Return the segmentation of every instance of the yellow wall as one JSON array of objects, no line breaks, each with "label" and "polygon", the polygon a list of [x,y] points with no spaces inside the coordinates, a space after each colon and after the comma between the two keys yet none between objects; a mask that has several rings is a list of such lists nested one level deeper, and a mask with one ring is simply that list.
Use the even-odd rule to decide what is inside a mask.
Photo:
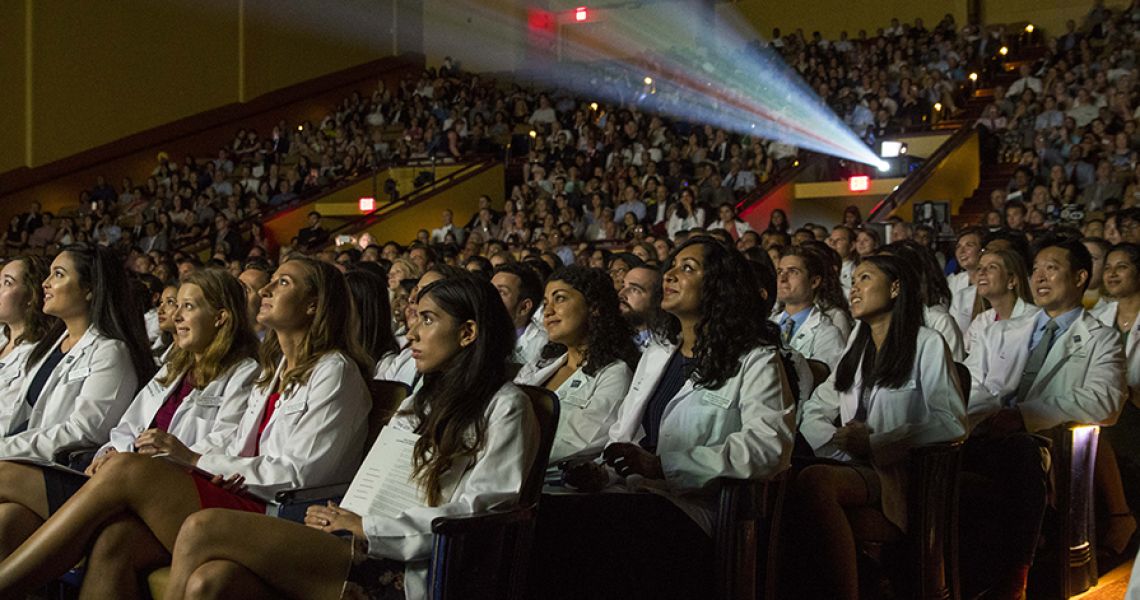
[{"label": "yellow wall", "polygon": [[[273,0],[197,0],[193,1],[111,0],[103,2],[76,2],[72,0],[4,0],[0,10],[0,172],[20,167],[35,167],[147,129],[392,54],[391,0],[310,0],[284,3]],[[30,90],[25,90],[24,64],[30,64]],[[30,136],[23,126],[28,105],[30,99]],[[25,23],[31,37],[25,41]]]},{"label": "yellow wall", "polygon": [[485,194],[493,198],[504,197],[504,170],[501,162],[485,171],[415,204],[411,207],[400,209],[365,230],[353,232],[357,237],[367,230],[378,241],[394,240],[400,243],[407,243],[415,239],[416,232],[421,229],[431,229],[439,226],[441,213],[444,208],[452,210],[454,223],[465,224],[478,209],[478,197]]},{"label": "yellow wall", "polygon": [[[1073,19],[1079,27],[1084,17],[1092,7],[1092,1],[1074,2],[1070,0],[983,0],[982,5],[982,17],[985,23],[1009,23],[1030,22],[1043,29],[1047,35],[1056,36],[1064,33],[1064,24],[1066,20]],[[1128,5],[1109,1],[1108,6],[1121,7]]]},{"label": "yellow wall", "polygon": [[980,162],[978,138],[974,133],[970,138],[943,160],[923,186],[912,195],[909,201],[891,213],[909,221],[912,217],[913,205],[918,202],[935,201],[946,201],[950,203],[951,214],[957,214],[958,210],[965,199],[973,194],[980,182],[979,166]]},{"label": "yellow wall", "polygon": [[277,0],[243,0],[244,46],[244,101],[292,84],[390,55],[392,48],[390,26],[392,13],[389,1],[359,0],[284,2]]},{"label": "yellow wall", "polygon": [[25,86],[25,26],[26,6],[32,0],[10,0],[0,3],[0,173],[25,164],[25,121],[26,117]]}]

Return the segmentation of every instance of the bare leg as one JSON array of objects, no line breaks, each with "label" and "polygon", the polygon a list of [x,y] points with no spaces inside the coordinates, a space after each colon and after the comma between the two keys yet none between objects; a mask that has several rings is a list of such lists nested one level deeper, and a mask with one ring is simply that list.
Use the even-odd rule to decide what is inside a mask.
[{"label": "bare leg", "polygon": [[48,506],[43,474],[41,468],[4,461],[0,461],[0,560],[4,559],[38,529],[47,517]]},{"label": "bare leg", "polygon": [[248,570],[234,562],[221,560],[214,560],[206,563],[196,569],[188,581],[184,598],[199,600],[221,600],[229,598],[241,598],[245,600],[266,599],[270,600],[281,597],[279,593],[270,588],[259,578]]},{"label": "bare leg", "polygon": [[140,588],[140,575],[156,568],[170,564],[170,554],[154,536],[143,522],[127,513],[123,513],[114,520],[104,525],[96,540],[88,557],[87,571],[91,576],[85,578],[79,596],[80,600],[97,600],[105,598],[115,598],[124,599],[145,597]]},{"label": "bare leg", "polygon": [[51,581],[75,565],[84,554],[104,524],[128,512],[140,518],[164,547],[170,549],[184,518],[201,509],[195,487],[187,472],[170,463],[130,453],[114,455],[89,482],[21,546],[0,564],[0,597],[17,597]]},{"label": "bare leg", "polygon": [[797,519],[798,535],[807,555],[813,558],[816,567],[813,571],[827,590],[827,597],[839,600],[857,600],[859,596],[855,541],[844,507],[865,506],[868,500],[865,482],[857,472],[847,467],[827,465],[815,465],[807,468],[797,475],[794,483],[795,507],[801,518]]},{"label": "bare leg", "polygon": [[1094,485],[1100,495],[1107,513],[1107,527],[1103,537],[1099,542],[1116,554],[1123,553],[1137,528],[1136,520],[1132,515],[1125,496],[1115,452],[1108,440],[1102,436],[1099,440],[1094,473]]},{"label": "bare leg", "polygon": [[[205,591],[204,575],[197,572],[204,565],[221,561],[235,563],[274,590],[288,590],[291,597],[333,600],[339,598],[352,555],[350,542],[327,533],[285,520],[245,512],[222,510],[207,510],[196,513],[186,520],[178,537],[166,597],[175,600],[202,595],[210,597]],[[198,589],[190,589],[191,579],[197,582]]]}]

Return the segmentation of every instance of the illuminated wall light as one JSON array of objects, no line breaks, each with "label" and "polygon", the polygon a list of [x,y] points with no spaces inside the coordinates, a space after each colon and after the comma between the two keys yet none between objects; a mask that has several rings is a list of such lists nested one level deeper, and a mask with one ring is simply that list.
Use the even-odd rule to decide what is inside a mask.
[{"label": "illuminated wall light", "polygon": [[1001,56],[1005,56],[1007,55],[1009,51],[1008,47],[1004,46],[1002,46],[998,51]]},{"label": "illuminated wall light", "polygon": [[537,132],[534,130],[530,130],[529,133],[529,137],[533,139],[535,139],[537,136]]},{"label": "illuminated wall light", "polygon": [[643,81],[645,85],[649,86],[653,84],[653,80],[650,76],[646,76]]},{"label": "illuminated wall light", "polygon": [[1028,33],[1033,33],[1035,29],[1034,25],[1032,24],[1028,24],[1025,28],[1025,32]]},{"label": "illuminated wall light", "polygon": [[297,130],[299,131],[303,131],[303,125],[298,125]]},{"label": "illuminated wall light", "polygon": [[869,190],[870,184],[870,180],[869,176],[863,175],[853,176],[849,179],[849,190],[852,192],[864,192]]},{"label": "illuminated wall light", "polygon": [[598,109],[598,103],[596,102],[591,102],[589,106],[592,112],[593,111],[597,111]]},{"label": "illuminated wall light", "polygon": [[588,20],[588,11],[586,7],[579,7],[575,9],[574,14],[575,21],[580,22],[584,22]]},{"label": "illuminated wall light", "polygon": [[973,82],[977,82],[978,78],[978,74],[975,72],[973,72],[969,74],[969,80]]},{"label": "illuminated wall light", "polygon": [[363,213],[367,213],[371,212],[375,210],[375,198],[371,197],[360,197],[358,203],[359,211]]},{"label": "illuminated wall light", "polygon": [[938,112],[942,112],[943,106],[940,102],[936,102],[933,107],[934,111]]}]

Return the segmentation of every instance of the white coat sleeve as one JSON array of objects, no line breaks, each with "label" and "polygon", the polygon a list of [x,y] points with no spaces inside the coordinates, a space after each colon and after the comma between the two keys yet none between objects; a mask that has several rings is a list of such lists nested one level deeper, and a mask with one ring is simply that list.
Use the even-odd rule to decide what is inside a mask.
[{"label": "white coat sleeve", "polygon": [[449,501],[435,507],[418,507],[406,510],[396,517],[377,515],[362,515],[362,526],[368,542],[368,554],[372,557],[408,561],[427,558],[434,542],[430,524],[434,518],[484,512],[517,503],[520,490],[537,450],[539,434],[537,421],[525,395],[515,392],[507,396],[494,399],[495,405],[491,413],[484,447],[468,473],[459,484]]},{"label": "white coat sleeve", "polygon": [[820,326],[813,347],[813,354],[812,359],[822,361],[834,372],[846,346],[846,340],[837,326],[829,321],[825,324]]},{"label": "white coat sleeve", "polygon": [[1081,385],[1064,386],[1064,390],[1056,390],[1054,386],[1048,386],[1046,392],[1018,405],[1027,431],[1036,432],[1070,422],[1085,424],[1111,425],[1116,422],[1124,402],[1126,388],[1124,374],[1124,354],[1119,334],[1113,329],[1105,327],[1091,333],[1093,338],[1087,363],[1074,356],[1061,369],[1076,369],[1082,372],[1073,379],[1081,381]]},{"label": "white coat sleeve", "polygon": [[986,324],[984,316],[980,313],[970,324],[963,337],[963,341],[964,351],[968,354],[974,351],[979,344],[981,337],[985,330]]},{"label": "white coat sleeve", "polygon": [[235,474],[242,475],[250,492],[261,498],[272,498],[277,491],[304,486],[316,481],[328,482],[326,473],[340,471],[344,461],[355,461],[357,466],[362,456],[370,399],[360,374],[348,372],[357,368],[353,363],[338,360],[323,362],[310,374],[306,403],[296,417],[283,413],[287,401],[277,408],[279,417],[271,427],[290,427],[288,443],[272,450],[262,447],[262,455],[245,457],[219,453],[203,454],[196,465],[206,471],[228,477]]},{"label": "white coat sleeve", "polygon": [[925,418],[920,422],[910,422],[889,431],[871,432],[870,443],[873,461],[876,467],[888,466],[906,458],[909,449],[919,445],[963,439],[966,434],[965,404],[957,386],[957,374],[948,354],[948,349],[940,336],[928,336],[923,338],[915,357],[917,394],[925,406]]},{"label": "white coat sleeve", "polygon": [[727,435],[723,443],[713,446],[699,446],[685,450],[665,452],[660,455],[663,473],[670,487],[676,489],[699,489],[719,477],[754,479],[771,477],[788,467],[794,440],[795,413],[792,393],[785,375],[779,353],[774,350],[750,354],[741,365],[741,383],[738,400],[742,430]]},{"label": "white coat sleeve", "polygon": [[598,372],[595,386],[586,407],[580,409],[571,398],[561,402],[561,412],[550,458],[551,462],[577,454],[599,454],[605,446],[610,428],[617,420],[618,411],[630,385],[633,374],[624,362],[615,361]]},{"label": "white coat sleeve", "polygon": [[965,357],[965,352],[961,332],[956,322],[946,313],[939,312],[935,313],[936,317],[931,319],[927,326],[939,332],[949,348],[952,357],[954,361],[962,361]]},{"label": "white coat sleeve", "polygon": [[216,453],[228,447],[244,415],[255,381],[260,370],[257,361],[248,359],[234,366],[226,376],[228,377],[222,390],[222,403],[208,433],[190,447],[192,451],[199,454]]},{"label": "white coat sleeve", "polygon": [[[126,345],[116,340],[102,342],[99,348],[93,348],[89,374],[85,376],[74,405],[75,409],[64,422],[46,424],[42,427],[31,429],[0,439],[0,456],[26,456],[50,459],[56,451],[66,447],[94,447],[107,442],[110,430],[119,420],[135,395],[137,388],[137,378]],[[39,401],[52,401],[49,397]]]},{"label": "white coat sleeve", "polygon": [[818,386],[809,399],[802,404],[800,432],[812,448],[817,457],[841,460],[851,460],[850,456],[840,450],[832,441],[836,432],[835,421],[840,418],[840,396],[835,387],[836,369],[833,369],[827,380]]},{"label": "white coat sleeve", "polygon": [[[970,389],[967,410],[969,425],[971,430],[980,423],[999,411],[1002,405],[1001,398],[1010,391],[999,389],[990,389],[985,383],[991,379],[988,372],[995,355],[997,348],[993,348],[997,325],[993,326],[986,333],[977,339],[972,350],[965,363],[971,374]],[[1001,380],[1008,380],[1008,377],[1002,377]]]}]

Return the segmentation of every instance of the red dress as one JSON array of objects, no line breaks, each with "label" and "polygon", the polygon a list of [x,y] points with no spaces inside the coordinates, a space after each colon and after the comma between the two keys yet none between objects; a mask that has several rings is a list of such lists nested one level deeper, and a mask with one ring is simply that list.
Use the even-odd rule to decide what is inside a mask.
[{"label": "red dress", "polygon": [[[245,493],[234,493],[214,484],[204,476],[197,473],[191,473],[200,499],[201,508],[223,508],[248,512],[265,513],[266,503]],[[267,400],[265,410],[258,428],[258,440],[256,449],[259,453],[260,438],[276,408],[281,393],[272,393]]]}]

